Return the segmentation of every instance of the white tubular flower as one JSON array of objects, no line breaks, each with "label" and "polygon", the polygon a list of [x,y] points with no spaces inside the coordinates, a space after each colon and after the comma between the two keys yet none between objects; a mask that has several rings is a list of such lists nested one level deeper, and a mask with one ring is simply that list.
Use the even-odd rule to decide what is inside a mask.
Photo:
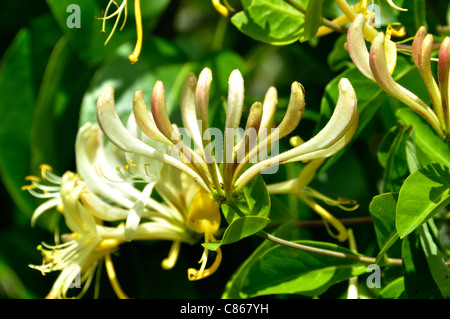
[{"label": "white tubular flower", "polygon": [[[52,186],[59,189],[59,196],[53,196],[60,201],[56,204],[64,216],[64,220],[71,233],[62,236],[64,243],[53,245],[43,244],[38,247],[44,257],[42,266],[30,265],[32,268],[40,270],[43,274],[53,271],[61,271],[47,298],[67,298],[69,288],[80,288],[84,282],[84,287],[78,297],[82,296],[89,286],[99,261],[105,258],[109,278],[118,296],[122,298],[127,297],[122,291],[113,272],[112,263],[109,254],[128,239],[126,230],[122,222],[117,227],[103,226],[103,220],[117,220],[121,218],[127,218],[129,210],[105,202],[98,196],[92,192],[78,174],[67,172],[59,179],[59,186]],[[135,240],[165,240],[193,244],[198,241],[198,236],[186,226],[177,222],[172,222],[160,213],[146,210],[143,216],[148,219],[137,226],[135,233]],[[33,221],[42,213],[43,208],[37,208]],[[162,206],[165,211],[172,211],[168,206]],[[48,178],[49,172],[44,174]],[[113,215],[106,218],[109,214]]]},{"label": "white tubular flower", "polygon": [[[219,203],[233,202],[247,183],[259,174],[279,164],[328,157],[342,149],[352,138],[358,123],[358,113],[355,93],[348,79],[342,79],[339,84],[339,99],[332,117],[324,129],[316,136],[306,143],[281,154],[275,148],[277,141],[291,133],[298,125],[303,114],[305,104],[303,87],[295,81],[291,87],[291,96],[285,116],[278,126],[274,125],[274,116],[278,98],[276,89],[272,87],[268,90],[263,103],[256,102],[251,106],[244,131],[240,127],[244,106],[244,81],[240,72],[236,69],[230,74],[225,127],[222,131],[209,127],[208,120],[209,91],[212,79],[211,71],[206,67],[201,73],[198,80],[192,73],[187,76],[182,93],[180,107],[186,136],[170,121],[166,106],[164,84],[158,80],[154,87],[151,100],[151,112],[147,107],[141,90],[136,92],[133,102],[133,113],[140,129],[148,138],[168,145],[170,156],[133,136],[124,126],[115,112],[113,89],[109,87],[105,88],[98,101],[97,108],[97,117],[101,128],[107,138],[121,150],[154,160],[161,161],[183,172],[195,180],[209,196]],[[185,141],[191,138],[193,142]]]},{"label": "white tubular flower", "polygon": [[88,287],[95,272],[99,260],[103,258],[119,245],[123,240],[106,236],[101,226],[97,224],[95,220],[86,207],[81,204],[80,199],[81,194],[85,189],[85,185],[81,181],[78,175],[71,172],[66,172],[61,179],[60,187],[60,197],[65,223],[72,233],[66,236],[62,236],[68,241],[61,244],[53,245],[43,244],[37,248],[43,253],[43,264],[40,266],[30,265],[30,267],[40,270],[44,274],[53,271],[61,271],[50,292],[47,298],[66,298],[69,289],[81,284],[85,282],[85,286],[80,295],[84,293]]},{"label": "white tubular flower", "polygon": [[[147,205],[159,208],[159,204],[150,198],[151,193],[155,184],[159,179],[159,173],[162,167],[161,163],[157,162],[152,165],[140,165],[141,159],[133,154],[125,154],[110,144],[106,149],[103,144],[103,135],[96,124],[86,123],[79,131],[76,142],[76,153],[77,171],[86,183],[94,193],[117,204],[121,207],[129,210],[125,228],[127,241],[132,240],[145,208]],[[139,191],[131,182],[137,181],[145,183],[143,191]],[[117,168],[126,160],[129,162],[124,167],[124,172]],[[107,219],[114,220],[114,216],[110,213]],[[134,124],[132,119],[130,123],[131,128]],[[119,210],[112,210],[112,212],[122,212]],[[123,218],[119,213],[118,219]]]},{"label": "white tubular flower", "polygon": [[444,39],[440,47],[438,63],[437,82],[434,77],[431,66],[431,56],[433,41],[433,36],[427,33],[425,27],[420,27],[414,38],[412,49],[413,58],[431,98],[433,109],[428,106],[424,101],[415,94],[395,81],[391,74],[386,53],[386,49],[387,41],[381,32],[376,35],[368,52],[364,36],[364,30],[366,23],[362,15],[358,15],[354,20],[349,30],[347,38],[348,50],[351,58],[357,68],[368,78],[379,85],[382,90],[391,95],[412,109],[427,121],[442,139],[450,139],[450,108],[448,88],[449,70],[449,38]]},{"label": "white tubular flower", "polygon": [[[29,193],[38,198],[43,198],[47,200],[38,207],[34,212],[32,217],[31,222],[32,227],[34,227],[39,216],[43,213],[54,208],[55,208],[61,213],[63,213],[63,209],[60,191],[61,177],[56,175],[52,171],[52,169],[49,165],[43,164],[39,167],[41,171],[41,178],[34,176],[26,176],[25,180],[31,183],[28,185],[22,186],[22,190],[27,190]],[[46,181],[50,183],[50,185],[47,185],[42,182]]]}]

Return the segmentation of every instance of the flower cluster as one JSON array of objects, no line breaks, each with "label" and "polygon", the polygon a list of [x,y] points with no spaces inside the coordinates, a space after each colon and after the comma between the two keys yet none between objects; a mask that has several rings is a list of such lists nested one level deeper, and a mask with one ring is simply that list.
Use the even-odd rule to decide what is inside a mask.
[{"label": "flower cluster", "polygon": [[[55,207],[62,214],[69,233],[61,236],[61,242],[54,245],[43,244],[38,247],[44,256],[42,266],[30,265],[41,272],[62,271],[47,298],[66,298],[69,288],[73,288],[74,282],[85,283],[84,288],[79,296],[87,290],[100,260],[105,260],[109,278],[118,296],[126,297],[117,281],[112,265],[110,254],[122,244],[134,240],[165,240],[173,242],[169,255],[161,264],[164,269],[174,268],[180,249],[181,243],[194,244],[200,240],[200,234],[204,234],[206,242],[215,240],[214,235],[220,224],[219,206],[208,199],[195,183],[183,173],[159,162],[148,163],[141,172],[131,157],[139,163],[139,159],[128,156],[111,144],[104,145],[104,137],[97,124],[87,123],[78,132],[76,143],[76,153],[77,173],[67,171],[61,178],[54,174],[48,165],[41,165],[42,178],[31,176],[26,178],[31,184],[23,187],[35,196],[48,199],[37,208],[32,219],[33,226],[41,214]],[[201,260],[202,264],[200,270],[188,269],[189,280],[198,280],[212,274],[219,266],[221,259],[221,253],[218,249],[215,262],[207,269],[208,252],[205,250]],[[164,202],[157,201],[150,196],[154,189],[163,198]],[[121,169],[121,162],[129,162]],[[142,190],[137,186],[139,182],[143,184]]]},{"label": "flower cluster", "polygon": [[[111,87],[105,88],[98,100],[97,107],[98,124],[88,123],[79,128],[75,147],[77,173],[68,171],[61,177],[56,176],[47,165],[42,166],[42,178],[26,177],[31,184],[23,187],[35,196],[48,199],[34,212],[33,225],[42,213],[54,207],[62,214],[69,233],[60,237],[63,242],[52,246],[44,243],[40,248],[44,256],[42,266],[33,266],[44,273],[56,270],[62,271],[48,297],[65,297],[76,278],[85,283],[86,290],[100,261],[105,260],[109,277],[118,296],[126,297],[117,281],[112,265],[110,254],[122,244],[136,240],[167,240],[173,242],[169,255],[162,263],[164,270],[174,267],[182,243],[195,244],[203,237],[205,242],[215,242],[221,222],[220,204],[233,203],[247,183],[263,172],[280,164],[301,161],[310,163],[305,170],[307,178],[299,177],[299,183],[286,182],[289,187],[284,184],[268,186],[271,193],[294,192],[308,204],[315,203],[307,198],[317,197],[329,203],[335,203],[306,186],[323,160],[343,148],[352,138],[358,124],[358,113],[355,93],[348,79],[342,79],[339,84],[339,96],[335,111],[326,126],[315,136],[306,142],[294,144],[293,149],[280,153],[272,148],[279,139],[288,135],[296,128],[302,116],[305,104],[303,87],[297,81],[292,84],[290,100],[284,118],[277,126],[274,122],[277,103],[277,91],[272,86],[267,92],[263,103],[256,102],[251,106],[244,130],[239,130],[244,104],[244,82],[239,70],[230,74],[224,134],[217,137],[219,130],[214,130],[208,126],[209,93],[212,80],[211,70],[205,68],[197,80],[194,74],[189,74],[184,84],[180,103],[184,129],[190,139],[183,138],[183,130],[170,122],[166,107],[164,87],[161,81],[156,82],[151,99],[151,110],[147,108],[142,92],[137,90],[133,102],[133,111],[124,125],[115,111],[114,92]],[[210,276],[218,269],[222,259],[220,247],[213,253],[204,247],[199,269],[188,268],[188,280],[197,280]],[[339,230],[338,240],[345,240],[346,234],[331,217],[314,205],[314,209]],[[215,254],[215,260],[207,267],[209,254]],[[156,201],[152,195],[155,191],[163,201]]]},{"label": "flower cluster", "polygon": [[450,123],[449,84],[450,68],[449,55],[450,49],[448,36],[440,45],[438,64],[438,84],[435,80],[431,66],[431,56],[433,44],[433,36],[427,33],[425,27],[421,27],[417,32],[414,38],[412,49],[413,58],[429,93],[434,109],[430,108],[425,102],[416,95],[395,81],[389,71],[385,53],[385,37],[381,32],[376,36],[370,48],[370,53],[367,48],[364,37],[365,20],[363,15],[358,15],[353,22],[348,33],[348,50],[351,58],[355,65],[365,76],[379,85],[383,90],[408,106],[424,118],[433,128],[442,139],[450,139]]},{"label": "flower cluster", "polygon": [[[166,106],[164,84],[157,80],[151,98],[151,112],[147,107],[141,90],[136,92],[133,102],[133,113],[137,124],[146,137],[169,147],[170,151],[165,153],[135,137],[123,124],[115,111],[114,94],[113,88],[109,87],[104,90],[98,101],[97,116],[100,127],[107,138],[121,150],[146,158],[159,160],[180,170],[190,176],[219,203],[233,203],[247,183],[260,174],[280,164],[323,158],[333,155],[345,146],[352,138],[358,124],[358,113],[355,93],[349,81],[343,77],[339,84],[339,98],[334,112],[328,123],[317,135],[306,142],[282,153],[273,150],[273,146],[279,139],[288,135],[298,126],[303,113],[305,104],[303,87],[297,82],[292,83],[289,103],[284,118],[276,127],[274,121],[277,104],[277,90],[272,87],[267,91],[263,103],[255,102],[250,109],[243,136],[238,135],[244,104],[244,84],[242,76],[238,70],[233,71],[230,76],[224,132],[210,128],[208,124],[209,91],[212,79],[211,71],[207,67],[201,72],[198,81],[193,73],[187,76],[182,92],[180,106],[184,129],[193,141],[193,147],[182,139],[181,130],[170,122]],[[212,132],[219,133],[223,140],[216,136],[215,140],[219,146],[212,144]]]}]

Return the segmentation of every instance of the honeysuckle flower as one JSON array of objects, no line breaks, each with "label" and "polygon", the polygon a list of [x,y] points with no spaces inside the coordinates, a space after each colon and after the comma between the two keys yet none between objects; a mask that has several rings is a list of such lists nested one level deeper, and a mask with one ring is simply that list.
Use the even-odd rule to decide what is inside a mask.
[{"label": "honeysuckle flower", "polygon": [[[77,171],[95,194],[115,203],[119,206],[129,211],[126,217],[126,226],[125,228],[127,241],[131,241],[137,228],[141,218],[147,208],[156,211],[161,211],[164,218],[171,220],[178,220],[178,217],[164,215],[166,211],[161,209],[160,204],[150,197],[153,189],[160,177],[160,172],[162,168],[162,163],[156,162],[151,165],[139,166],[141,159],[133,154],[126,154],[117,149],[115,146],[110,144],[105,147],[103,141],[103,136],[97,124],[86,123],[78,132],[75,148],[76,152]],[[116,216],[110,212],[104,218],[111,220],[123,218],[123,210],[115,210]],[[138,190],[134,184],[137,182],[144,184],[142,191]],[[129,121],[129,126],[133,127],[133,121]],[[123,166],[125,169],[116,169]],[[156,142],[152,142],[155,146]]]},{"label": "honeysuckle flower", "polygon": [[[83,176],[69,171],[60,177],[53,173],[49,165],[41,165],[41,178],[29,176],[25,179],[31,183],[23,188],[35,196],[48,199],[38,207],[32,217],[33,225],[42,213],[55,207],[64,217],[65,224],[71,232],[62,236],[64,242],[53,245],[43,244],[38,247],[44,256],[42,266],[30,265],[44,274],[53,271],[62,271],[48,296],[50,298],[66,298],[70,288],[74,287],[74,281],[84,285],[81,295],[87,290],[100,260],[105,259],[107,271],[114,289],[119,297],[126,298],[117,281],[109,254],[121,244],[131,240],[165,240],[174,242],[167,258],[162,261],[162,268],[169,269],[175,266],[181,243],[193,244],[198,242],[202,233],[205,237],[205,242],[214,241],[214,236],[220,224],[219,206],[210,198],[204,194],[196,183],[178,170],[165,166],[156,169],[161,178],[151,186],[160,194],[164,201],[160,203],[145,194],[145,185],[142,192],[133,186],[136,181],[145,182],[152,171],[147,165],[162,166],[160,162],[146,163],[140,171],[135,163],[124,170],[135,170],[124,175],[120,167],[127,156],[112,144],[104,145],[104,137],[97,124],[86,123],[78,132],[76,143],[76,158],[77,168]],[[188,269],[188,280],[198,280],[211,275],[221,263],[221,251],[217,249],[215,262],[207,269],[208,252],[205,248],[201,261],[201,270]],[[133,228],[132,238],[127,230],[130,211],[137,210],[140,205],[139,222]],[[116,222],[117,226],[107,226],[107,222]],[[118,169],[114,171],[113,166],[118,164]]]},{"label": "honeysuckle flower", "polygon": [[65,236],[66,242],[55,245],[43,244],[37,248],[43,253],[43,264],[40,266],[30,265],[31,267],[39,270],[44,274],[53,271],[61,271],[50,292],[47,298],[66,298],[68,290],[73,287],[73,284],[77,277],[80,284],[85,282],[85,286],[80,295],[84,293],[89,285],[95,272],[98,262],[118,246],[122,241],[109,235],[107,231],[102,226],[98,225],[94,218],[78,199],[84,188],[78,175],[71,172],[66,172],[60,179],[60,193],[59,197],[66,225],[72,233]]},{"label": "honeysuckle flower", "polygon": [[[87,123],[80,129],[76,145],[78,169],[87,182],[97,185],[96,192],[119,206],[112,206],[96,199],[93,193],[86,194],[91,201],[92,212],[96,217],[104,220],[113,221],[129,218],[129,209],[136,211],[138,205],[141,210],[138,216],[143,219],[150,219],[181,230],[185,235],[174,241],[168,257],[162,263],[163,269],[170,269],[174,266],[178,256],[181,242],[193,244],[199,240],[198,234],[203,234],[206,242],[215,241],[214,235],[218,230],[220,223],[220,216],[219,207],[190,177],[178,170],[154,160],[143,162],[140,157],[133,154],[126,155],[110,143],[104,147],[104,137],[97,124]],[[217,256],[211,267],[206,268],[209,251],[205,249],[201,259],[202,264],[200,270],[188,268],[188,280],[196,280],[204,278],[212,274],[219,267],[221,260],[221,252],[219,248],[216,252]],[[163,144],[150,140],[147,136],[139,134],[133,116],[127,122],[127,128],[137,139],[145,141],[161,151],[168,147]],[[143,196],[130,182],[143,182],[147,183],[144,189],[153,183],[153,189],[165,200],[161,203],[146,195]],[[122,162],[134,156],[133,164],[126,164],[126,174],[117,171],[114,167],[120,167]],[[141,228],[147,224],[137,224],[134,239],[144,239]],[[128,222],[125,227],[125,239],[130,240],[126,229]],[[156,182],[152,182],[155,175],[159,176]]]},{"label": "honeysuckle flower", "polygon": [[[115,250],[118,246],[126,241],[126,234],[123,222],[114,227],[103,225],[103,220],[98,218],[100,212],[107,212],[120,209],[100,200],[96,195],[91,192],[78,174],[68,171],[61,177],[60,186],[60,194],[61,204],[65,224],[72,233],[62,236],[64,242],[56,245],[49,245],[44,243],[38,247],[44,256],[42,266],[30,265],[31,267],[39,270],[44,274],[53,271],[61,271],[47,298],[67,298],[68,289],[73,288],[74,282],[78,276],[79,284],[86,283],[81,293],[82,295],[90,284],[96,268],[100,260],[105,258],[107,262],[107,269],[112,267],[109,254]],[[135,235],[135,240],[169,240],[182,242],[193,243],[195,238],[191,236],[183,228],[160,221],[153,221],[140,224]],[[119,297],[127,297],[121,290],[116,277],[111,274],[111,270],[108,270],[108,275]]]},{"label": "honeysuckle flower", "polygon": [[[345,241],[348,237],[348,232],[344,225],[324,208],[317,203],[315,199],[319,200],[330,206],[336,206],[344,210],[349,211],[356,210],[359,206],[355,201],[343,198],[333,199],[326,196],[308,186],[315,176],[318,169],[324,162],[326,158],[320,158],[309,161],[302,169],[298,177],[286,181],[270,184],[267,185],[267,189],[270,194],[293,194],[297,196],[306,204],[323,218],[324,221],[332,225],[337,231],[337,235],[332,235],[340,241]],[[299,137],[293,137],[290,142],[295,145],[304,143]]]},{"label": "honeysuckle flower", "polygon": [[434,110],[428,106],[425,102],[416,95],[395,81],[389,71],[386,60],[385,51],[385,39],[383,34],[379,33],[374,40],[370,48],[370,53],[367,49],[364,38],[363,30],[365,26],[364,16],[358,15],[355,19],[350,28],[348,34],[348,48],[350,56],[355,65],[365,76],[379,85],[383,90],[408,106],[424,118],[442,139],[449,139],[450,135],[449,104],[449,60],[449,41],[448,36],[442,43],[439,50],[438,71],[438,82],[436,82],[431,69],[431,54],[433,42],[433,36],[427,33],[425,27],[421,27],[417,32],[414,38],[412,49],[413,58],[430,95]]},{"label": "honeysuckle flower", "polygon": [[[97,124],[88,124],[81,127],[77,144],[77,164],[89,156],[93,157],[83,165],[78,165],[80,172],[87,180],[96,185],[101,185],[102,190],[97,190],[98,193],[117,204],[123,207],[137,211],[136,205],[140,207],[139,218],[156,220],[184,228],[188,238],[174,241],[168,258],[162,262],[162,268],[167,269],[174,267],[179,251],[181,242],[195,242],[200,238],[193,232],[205,235],[205,242],[214,241],[214,235],[217,231],[220,223],[219,206],[205,195],[193,180],[179,171],[168,166],[162,166],[162,162],[154,161],[143,163],[137,158],[134,163],[125,165],[127,174],[118,173],[113,167],[121,162],[114,159],[114,154],[122,154],[122,162],[125,161],[125,155],[112,144],[108,144],[106,149],[103,145],[103,135]],[[125,210],[96,201],[93,206],[93,214],[99,218],[110,221],[128,218]],[[197,280],[211,275],[219,266],[222,252],[218,249],[216,261],[210,268],[206,269],[208,251],[205,249],[202,259],[202,266],[200,270],[188,269],[188,280]],[[161,204],[146,195],[142,196],[129,182],[148,182],[148,176],[158,175],[158,181],[151,187],[165,200]],[[135,128],[134,117],[130,117],[127,127],[129,131],[134,132],[136,137],[145,141],[159,149],[165,149],[164,145],[139,135]],[[125,229],[125,239],[131,240],[128,236],[127,229]],[[143,190],[151,183],[147,183]],[[131,157],[135,154],[127,154]]]},{"label": "honeysuckle flower", "polygon": [[[120,6],[113,0],[110,0],[105,10],[104,16],[96,19],[103,20],[101,32],[105,34],[106,20],[116,17],[116,20],[112,29],[106,41],[105,42],[105,46],[109,42],[117,27],[123,12],[124,18],[120,30],[122,30],[125,25],[127,19],[128,11],[127,4],[127,0],[123,0]],[[140,5],[140,0],[135,0],[134,5],[134,9],[136,25],[137,39],[135,47],[133,51],[129,56],[129,59],[132,65],[133,64],[138,61],[139,57],[142,47],[143,31],[142,24],[142,19]],[[108,15],[111,5],[114,5],[118,8],[112,14]]]},{"label": "honeysuckle flower", "polygon": [[[277,103],[277,92],[273,87],[268,90],[263,103],[256,102],[251,106],[245,129],[242,137],[237,138],[239,127],[244,106],[244,82],[239,70],[234,70],[229,77],[229,86],[224,134],[218,137],[217,132],[208,127],[209,90],[212,79],[211,71],[206,67],[201,73],[198,81],[192,73],[187,76],[182,92],[181,101],[181,111],[184,128],[195,145],[192,149],[189,142],[184,142],[179,129],[170,122],[166,107],[164,85],[160,80],[155,83],[151,100],[151,113],[147,107],[142,92],[137,90],[133,102],[133,113],[140,129],[151,139],[171,146],[171,154],[166,154],[133,136],[120,120],[115,110],[113,87],[105,88],[97,103],[97,116],[100,126],[106,137],[122,151],[158,160],[180,170],[192,178],[213,198],[219,203],[232,203],[248,182],[264,171],[280,164],[326,157],[330,156],[342,149],[352,138],[358,123],[358,113],[355,93],[349,81],[343,77],[339,84],[339,96],[336,108],[326,126],[313,138],[301,145],[280,154],[267,156],[268,152],[279,139],[288,135],[298,126],[304,110],[304,88],[295,81],[291,87],[291,95],[285,116],[278,126],[274,126],[274,116]],[[215,141],[223,141],[222,147],[215,148],[212,142],[212,132],[216,136]],[[220,168],[218,161],[222,161]]]},{"label": "honeysuckle flower", "polygon": [[[373,11],[373,6],[368,11],[369,0],[360,0],[356,5],[349,5],[346,0],[336,0],[336,2],[344,14],[331,21],[338,26],[343,26],[354,21],[357,15],[362,15],[366,22],[363,31],[365,39],[372,43],[379,32],[376,30],[374,21],[378,18]],[[385,34],[386,42],[385,48],[386,52],[385,53],[388,63],[388,68],[391,74],[394,72],[397,61],[397,52],[398,50],[396,44],[391,39],[392,36],[398,37],[402,37],[406,35],[404,26],[396,27],[393,26],[399,23],[388,23]],[[326,35],[334,30],[326,26],[321,26],[316,35],[317,37]],[[388,1],[388,4],[396,10],[404,11],[408,10],[396,6],[392,1]]]}]

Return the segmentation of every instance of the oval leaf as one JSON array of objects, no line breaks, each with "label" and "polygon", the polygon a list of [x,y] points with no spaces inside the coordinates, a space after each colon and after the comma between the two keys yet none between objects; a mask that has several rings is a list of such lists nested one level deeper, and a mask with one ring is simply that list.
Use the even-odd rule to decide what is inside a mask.
[{"label": "oval leaf", "polygon": [[270,197],[263,179],[260,175],[246,185],[240,194],[238,199],[234,203],[232,207],[227,204],[223,204],[221,207],[224,215],[229,224],[235,219],[246,216],[256,216],[267,217],[270,212]]},{"label": "oval leaf", "polygon": [[236,14],[231,18],[231,22],[242,32],[248,36],[262,42],[274,45],[286,45],[295,42],[301,37],[303,33],[304,15],[284,1],[280,0],[253,0],[250,5],[240,12]]},{"label": "oval leaf", "polygon": [[226,244],[230,244],[238,241],[244,238],[252,235],[258,232],[266,227],[270,223],[270,219],[265,217],[255,216],[248,216],[235,219],[227,228],[225,231],[221,241],[217,242],[208,243],[204,243],[203,246],[211,250],[215,250],[219,247]]},{"label": "oval leaf", "polygon": [[437,163],[432,163],[416,171],[408,177],[400,190],[397,206],[396,219],[396,229],[401,239],[409,234],[443,208],[450,203],[450,175],[448,167]]},{"label": "oval leaf", "polygon": [[[325,292],[328,288],[337,283],[362,274],[366,272],[368,266],[358,262],[330,257],[298,250],[282,246],[276,246],[266,252],[264,256],[256,263],[251,268],[242,287],[242,293],[248,298],[259,296],[273,294],[290,294],[295,293],[307,296],[316,296]],[[351,251],[333,244],[307,241],[297,241],[302,244],[342,252],[349,254],[353,254]]]}]

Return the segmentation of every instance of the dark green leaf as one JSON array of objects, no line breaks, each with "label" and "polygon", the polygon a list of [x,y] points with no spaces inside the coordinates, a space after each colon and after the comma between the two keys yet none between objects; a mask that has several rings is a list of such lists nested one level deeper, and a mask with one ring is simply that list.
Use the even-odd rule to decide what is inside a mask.
[{"label": "dark green leaf", "polygon": [[45,163],[51,165],[54,169],[56,174],[62,175],[67,170],[74,170],[74,145],[77,131],[81,100],[93,73],[94,69],[89,67],[76,55],[64,35],[57,41],[49,58],[39,89],[33,118],[31,142],[31,166],[33,170],[37,170],[38,166]]},{"label": "dark green leaf", "polygon": [[3,57],[0,73],[0,168],[2,180],[11,197],[22,212],[30,215],[35,207],[35,202],[31,195],[21,190],[21,186],[25,184],[24,177],[30,174],[30,169],[28,160],[29,156],[31,129],[36,93],[36,89],[33,83],[31,38],[28,30],[21,30],[16,36],[13,42]]},{"label": "dark green leaf", "polygon": [[[115,17],[107,21],[106,26],[106,33],[101,33],[102,21],[96,18],[102,17],[102,12],[106,7],[106,3],[97,1],[87,0],[77,0],[75,3],[71,0],[46,0],[62,31],[65,33],[71,43],[82,59],[90,63],[98,63],[111,54],[121,45],[130,41],[134,44],[136,40],[136,29],[133,11],[133,6],[128,5],[128,17],[127,22],[123,30],[119,30],[123,20],[120,21],[116,31],[105,47],[105,42],[115,22]],[[169,3],[168,0],[142,2],[142,17],[144,29],[148,30],[154,23]],[[77,15],[79,12],[80,27],[70,27],[67,20],[78,19]],[[73,10],[69,5],[77,5],[79,9]],[[132,53],[132,46],[128,52],[127,56]]]},{"label": "dark green leaf", "polygon": [[322,10],[323,0],[316,0],[312,1],[309,1],[306,11],[305,17],[304,28],[304,32],[301,40],[306,41],[314,37],[322,22]]},{"label": "dark green leaf", "polygon": [[[411,131],[407,127],[400,125],[394,134],[396,134],[390,146],[386,155],[385,168],[383,178],[383,192],[398,192],[405,179],[409,174],[406,151],[406,146],[410,136]],[[392,137],[388,135],[389,140]],[[387,144],[385,140],[383,144]]]},{"label": "dark green leaf", "polygon": [[419,236],[417,232],[413,232],[402,240],[402,255],[404,274],[404,282],[406,294],[409,299],[433,299],[437,298],[441,300],[442,296],[430,272],[425,255],[421,246]]},{"label": "dark green leaf", "polygon": [[234,220],[240,217],[249,216],[253,216],[268,217],[270,212],[270,197],[263,179],[260,175],[251,181],[245,186],[232,206],[226,204],[222,204],[222,211],[229,224]]},{"label": "dark green leaf", "polygon": [[387,164],[387,161],[390,147],[394,142],[395,138],[397,137],[400,130],[400,126],[396,125],[397,126],[392,127],[385,135],[378,148],[377,155],[378,160],[382,167],[385,168]]},{"label": "dark green leaf", "polygon": [[[128,49],[125,47],[121,48],[115,56],[101,67],[96,72],[82,101],[80,119],[80,126],[87,122],[97,122],[96,109],[97,100],[105,86],[112,86],[115,91],[115,95],[116,109],[122,121],[125,121],[131,113],[134,94],[137,89],[141,90],[146,98],[149,107],[153,86],[157,80],[161,80],[165,86],[167,105],[169,114],[174,114],[173,110],[178,108],[179,97],[184,80],[188,72],[192,70],[192,64],[186,64],[178,49],[168,42],[162,39],[157,38],[153,38],[144,43],[143,50],[139,62],[131,65],[128,60]],[[181,116],[178,111],[174,115]]]},{"label": "dark green leaf", "polygon": [[399,238],[395,228],[395,217],[398,193],[386,193],[374,197],[369,206],[369,210],[372,217],[377,238],[378,245],[381,250],[379,254],[380,257],[387,252],[387,251],[396,241]]},{"label": "dark green leaf", "polygon": [[[273,242],[265,240],[252,253],[241,265],[228,282],[221,298],[228,299],[234,299],[243,298],[240,293],[241,288],[248,272],[251,268],[265,253],[269,249],[275,245]],[[274,235],[280,238],[286,238],[295,226],[295,223],[291,222],[287,222],[280,226],[274,233]]]},{"label": "dark green leaf", "polygon": [[[358,262],[310,253],[282,246],[278,246],[270,249],[251,267],[242,288],[242,294],[247,298],[265,295],[278,294],[299,294],[307,296],[316,296],[320,295],[333,285],[349,278],[360,275],[366,272],[368,266]],[[308,241],[298,241],[298,243],[330,250],[353,254],[352,252],[348,250],[333,244]]]},{"label": "dark green leaf", "polygon": [[445,263],[443,257],[433,239],[428,228],[427,224],[423,224],[419,229],[420,235],[420,241],[425,254],[430,271],[432,276],[442,295],[446,299],[450,299],[450,271],[449,267]]},{"label": "dark green leaf", "polygon": [[414,36],[417,30],[422,26],[427,27],[426,14],[426,0],[408,0],[403,3],[402,7],[409,11],[403,11],[399,13],[398,18],[399,22],[404,26],[406,30],[408,35]]}]

